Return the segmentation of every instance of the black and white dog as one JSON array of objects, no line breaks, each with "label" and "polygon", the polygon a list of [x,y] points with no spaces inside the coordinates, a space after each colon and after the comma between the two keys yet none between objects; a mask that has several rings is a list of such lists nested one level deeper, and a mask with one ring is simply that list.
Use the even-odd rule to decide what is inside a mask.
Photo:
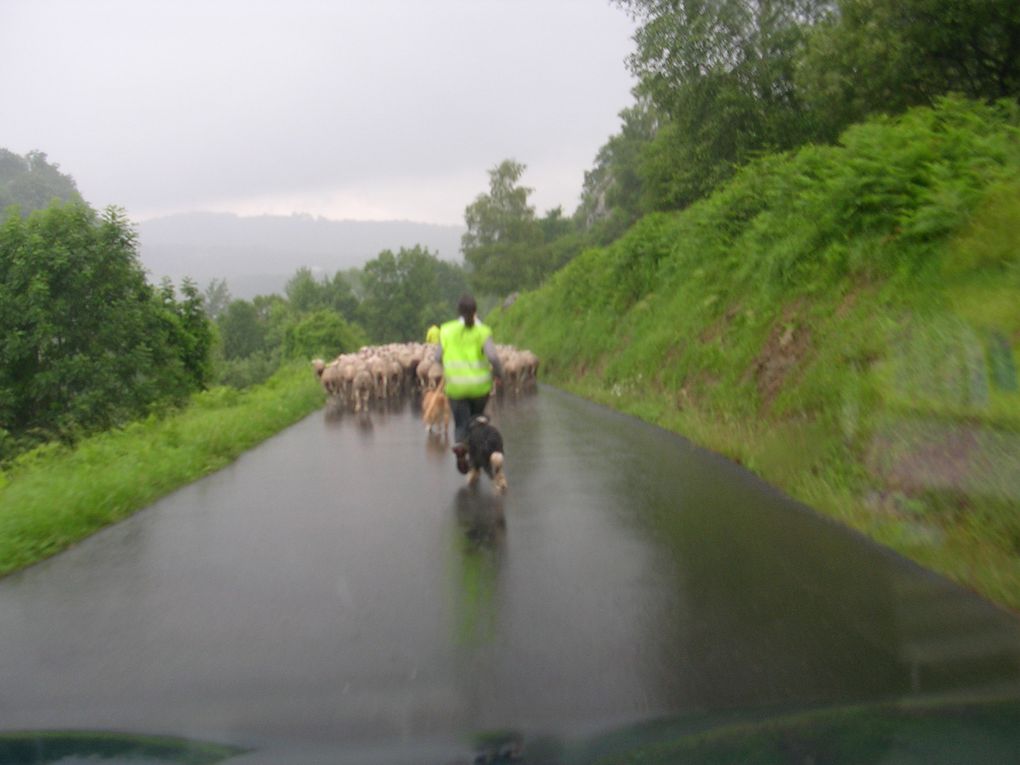
[{"label": "black and white dog", "polygon": [[499,431],[491,425],[488,416],[478,415],[469,422],[467,442],[469,467],[468,484],[475,485],[483,469],[493,481],[494,490],[498,493],[504,493],[507,488],[504,466],[503,440]]}]

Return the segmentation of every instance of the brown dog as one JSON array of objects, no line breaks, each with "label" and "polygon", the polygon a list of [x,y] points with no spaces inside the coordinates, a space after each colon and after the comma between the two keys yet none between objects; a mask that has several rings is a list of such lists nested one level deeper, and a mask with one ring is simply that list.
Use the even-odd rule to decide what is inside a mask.
[{"label": "brown dog", "polygon": [[449,403],[444,391],[444,387],[441,383],[437,388],[427,390],[422,396],[422,417],[430,433],[440,433],[446,438],[451,418],[451,411]]}]

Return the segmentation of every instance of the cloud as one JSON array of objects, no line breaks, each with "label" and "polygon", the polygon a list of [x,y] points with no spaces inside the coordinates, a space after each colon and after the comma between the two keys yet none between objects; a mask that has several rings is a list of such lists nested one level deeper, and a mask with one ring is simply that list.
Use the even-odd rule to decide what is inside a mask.
[{"label": "cloud", "polygon": [[621,10],[595,0],[429,0],[375,0],[371,3],[220,1],[216,3],[58,2],[13,0],[0,34],[0,65],[21,75],[12,79],[6,101],[20,105],[4,123],[9,148],[22,153],[38,147],[75,177],[83,194],[96,205],[117,204],[140,216],[156,210],[219,209],[301,212],[461,222],[464,207],[487,186],[486,169],[511,156],[529,165],[528,181],[543,206],[574,208],[583,176],[601,145],[618,126],[617,112],[629,104],[631,81],[622,61],[630,48],[631,22]]}]

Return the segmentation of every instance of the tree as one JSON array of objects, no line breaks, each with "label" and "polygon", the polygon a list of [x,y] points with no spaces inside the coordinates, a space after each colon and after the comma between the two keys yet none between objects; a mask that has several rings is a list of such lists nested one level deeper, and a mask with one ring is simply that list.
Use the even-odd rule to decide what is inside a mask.
[{"label": "tree", "polygon": [[212,320],[216,320],[223,312],[231,301],[231,297],[226,280],[222,279],[212,279],[207,286],[203,296],[203,304],[206,315]]},{"label": "tree", "polygon": [[[427,326],[445,316],[454,314],[456,302],[463,290],[464,278],[463,272],[454,271],[454,266],[442,262],[425,248],[417,245],[411,249],[401,248],[397,254],[387,250],[365,265],[362,278],[363,299],[359,308],[359,318],[372,340],[379,342],[402,341],[421,339]],[[453,289],[460,290],[450,299]]]},{"label": "tree", "polygon": [[259,320],[259,315],[254,304],[241,298],[231,302],[218,320],[224,358],[228,360],[247,357],[266,348],[264,326]]},{"label": "tree", "polygon": [[298,313],[307,313],[324,307],[327,299],[321,284],[315,278],[309,268],[301,267],[288,281],[285,287],[285,293],[292,309]]},{"label": "tree", "polygon": [[0,185],[5,184],[15,177],[27,171],[28,167],[27,160],[16,154],[4,148],[0,148]]},{"label": "tree", "polygon": [[362,286],[364,294],[359,310],[359,318],[373,340],[377,341],[390,340],[407,340],[410,336],[403,331],[416,307],[408,306],[399,294],[401,286],[396,257],[390,250],[385,250],[374,259],[365,264],[363,271]]},{"label": "tree", "polygon": [[283,346],[286,327],[295,319],[295,313],[287,301],[279,295],[272,294],[255,296],[251,301],[256,313],[256,319],[262,329],[263,350],[270,352],[276,352]]},{"label": "tree", "polygon": [[462,252],[471,269],[470,280],[477,291],[504,296],[517,289],[535,286],[539,278],[536,272],[535,251],[542,242],[542,231],[535,218],[535,211],[527,202],[532,189],[518,184],[526,166],[508,158],[489,171],[490,185],[488,194],[480,194],[465,210],[466,231],[462,238]]},{"label": "tree", "polygon": [[542,236],[542,242],[547,244],[569,233],[573,228],[572,221],[568,218],[564,217],[562,207],[558,206],[547,211],[545,215],[538,221]]},{"label": "tree", "polygon": [[15,200],[8,190],[9,182],[26,170],[27,164],[23,158],[5,149],[0,148],[0,219],[4,214],[8,207],[15,204]]},{"label": "tree", "polygon": [[616,0],[641,22],[635,36],[637,49],[628,62],[639,81],[637,93],[648,98],[671,128],[657,132],[654,149],[644,157],[642,176],[663,169],[662,158],[669,157],[667,177],[649,178],[646,209],[666,209],[686,206],[732,174],[734,168],[760,152],[791,148],[814,136],[816,131],[797,93],[794,80],[795,67],[808,28],[832,7],[828,0]]},{"label": "tree", "polygon": [[181,283],[182,300],[173,301],[172,307],[180,323],[182,333],[180,341],[176,344],[185,369],[197,389],[206,387],[212,376],[212,350],[215,335],[211,321],[205,312],[204,300],[195,282],[186,276]]},{"label": "tree", "polygon": [[148,284],[138,259],[136,236],[122,212],[112,207],[100,215],[83,203],[56,204],[26,217],[9,216],[0,229],[0,427],[16,434],[36,433],[38,437],[69,436],[79,431],[105,427],[141,413],[160,400],[178,399],[205,383],[211,333],[201,313],[196,291],[186,286],[186,301],[178,304],[171,288],[155,290]]},{"label": "tree", "polygon": [[932,105],[939,96],[954,92],[974,99],[989,100],[1020,95],[1020,5],[1012,0],[959,0],[951,3],[940,0],[839,0],[837,10],[812,30],[795,76],[799,92],[811,108],[827,139],[835,138],[845,127],[875,113],[896,113],[915,105]]},{"label": "tree", "polygon": [[358,304],[358,300],[354,293],[352,286],[343,271],[338,270],[333,277],[325,286],[327,297],[327,305],[339,314],[349,321],[353,321],[356,315]]},{"label": "tree", "polygon": [[201,296],[193,281],[185,279],[182,285],[183,301],[178,300],[174,286],[169,278],[164,278],[153,294],[154,310],[150,318],[148,331],[150,338],[158,338],[152,344],[174,349],[177,363],[174,372],[177,381],[174,385],[182,394],[190,390],[204,388],[211,378],[211,353],[214,334],[210,320],[205,315]]},{"label": "tree", "polygon": [[423,314],[423,324],[427,326],[441,323],[449,317],[456,316],[456,307],[461,296],[470,290],[468,275],[462,265],[437,258],[434,263],[436,271],[437,290],[438,294],[434,300],[430,301]]},{"label": "tree", "polygon": [[37,151],[29,152],[24,158],[5,149],[0,149],[0,215],[11,205],[17,205],[23,215],[46,208],[55,199],[79,203],[83,201],[71,176],[61,173],[57,164],[50,164],[45,153]]},{"label": "tree", "polygon": [[585,174],[580,204],[574,215],[575,221],[586,230],[609,227],[617,235],[638,218],[647,207],[641,168],[642,153],[654,138],[660,121],[649,98],[640,98],[634,106],[621,111],[619,115],[622,121],[620,132],[612,136],[596,155],[595,166]]},{"label": "tree", "polygon": [[320,280],[316,280],[311,270],[302,266],[286,284],[285,293],[292,309],[298,314],[302,314],[329,308],[351,321],[355,316],[358,303],[350,284],[342,271],[337,271],[331,279],[325,276]]},{"label": "tree", "polygon": [[286,358],[332,358],[339,354],[355,351],[366,342],[362,332],[356,325],[349,324],[335,311],[324,309],[303,316],[286,327],[284,339],[283,354]]},{"label": "tree", "polygon": [[268,379],[279,366],[287,333],[290,326],[300,319],[285,299],[277,294],[255,296],[251,301],[241,300],[232,300],[216,319],[219,332],[219,357],[217,361],[216,378],[219,383],[241,388],[260,383]]}]

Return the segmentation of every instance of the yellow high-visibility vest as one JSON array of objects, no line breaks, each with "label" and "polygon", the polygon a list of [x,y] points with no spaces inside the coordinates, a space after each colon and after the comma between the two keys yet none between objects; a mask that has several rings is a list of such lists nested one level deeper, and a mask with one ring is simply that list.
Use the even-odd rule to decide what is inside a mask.
[{"label": "yellow high-visibility vest", "polygon": [[426,338],[426,344],[438,344],[440,341],[440,328],[436,325],[431,325],[427,331]]},{"label": "yellow high-visibility vest", "polygon": [[442,363],[444,371],[445,389],[447,396],[454,399],[476,398],[488,394],[492,387],[491,367],[482,348],[492,333],[491,329],[476,320],[473,327],[467,328],[459,318],[442,325],[440,332],[440,341],[442,348]]}]

